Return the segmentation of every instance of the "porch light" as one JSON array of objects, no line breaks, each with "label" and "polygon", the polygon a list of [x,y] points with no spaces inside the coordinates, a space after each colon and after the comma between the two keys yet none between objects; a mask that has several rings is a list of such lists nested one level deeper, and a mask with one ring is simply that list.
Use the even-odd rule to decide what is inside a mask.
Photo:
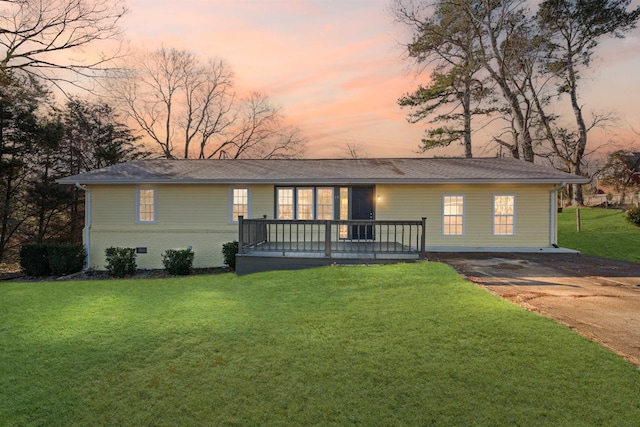
[{"label": "porch light", "polygon": [[382,196],[378,194],[377,197],[377,201],[381,201],[382,200]]}]

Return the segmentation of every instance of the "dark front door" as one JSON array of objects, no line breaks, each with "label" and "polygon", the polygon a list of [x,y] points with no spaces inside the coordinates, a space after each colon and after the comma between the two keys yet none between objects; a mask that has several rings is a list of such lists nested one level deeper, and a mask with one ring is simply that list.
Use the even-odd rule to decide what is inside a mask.
[{"label": "dark front door", "polygon": [[[353,187],[351,190],[351,208],[352,220],[374,220],[374,187]],[[352,225],[351,238],[353,239],[373,239],[373,225]]]}]

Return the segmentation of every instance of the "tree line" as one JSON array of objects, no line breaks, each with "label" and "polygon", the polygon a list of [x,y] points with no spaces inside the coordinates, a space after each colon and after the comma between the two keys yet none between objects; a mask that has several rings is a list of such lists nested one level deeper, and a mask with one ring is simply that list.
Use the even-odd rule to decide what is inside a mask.
[{"label": "tree line", "polygon": [[[558,168],[575,175],[583,175],[589,132],[611,119],[611,114],[588,113],[580,99],[581,79],[593,64],[593,58],[604,37],[608,36],[620,38],[635,27],[640,16],[640,7],[629,9],[631,0],[544,0],[538,3],[536,11],[531,9],[532,2],[525,0],[436,0],[432,2],[409,0],[392,0],[392,12],[396,19],[410,28],[413,35],[406,47],[408,56],[420,67],[430,71],[429,83],[400,98],[399,104],[413,109],[408,118],[414,122],[427,120],[433,124],[422,140],[422,150],[451,145],[454,141],[463,143],[466,157],[472,157],[472,137],[479,117],[488,116],[502,121],[505,125],[493,135],[493,142],[504,149],[513,157],[532,162],[537,158],[545,158]],[[582,187],[576,183],[572,188],[573,204],[582,204]]]},{"label": "tree line", "polygon": [[5,72],[0,89],[0,261],[13,260],[22,242],[54,242],[81,243],[84,214],[84,193],[82,189],[56,184],[55,179],[147,156],[147,152],[137,144],[139,137],[134,136],[131,130],[121,122],[118,115],[110,105],[103,102],[77,98],[69,99],[61,108],[55,105],[47,91],[34,81],[22,80]]},{"label": "tree line", "polygon": [[[306,142],[297,128],[286,125],[280,108],[274,105],[266,94],[257,92],[241,94],[234,89],[233,72],[225,60],[214,58],[203,60],[189,51],[163,47],[148,51],[133,51],[122,42],[121,20],[127,12],[124,0],[0,0],[0,59],[0,262],[13,261],[23,241],[81,243],[84,218],[84,189],[57,185],[55,179],[131,160],[146,157],[185,158],[284,158],[301,156]],[[115,47],[102,54],[97,54],[103,41]]]}]

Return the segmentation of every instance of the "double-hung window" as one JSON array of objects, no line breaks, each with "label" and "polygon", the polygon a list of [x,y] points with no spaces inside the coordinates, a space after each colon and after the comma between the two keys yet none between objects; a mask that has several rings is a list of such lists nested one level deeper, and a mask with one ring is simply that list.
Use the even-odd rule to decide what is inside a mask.
[{"label": "double-hung window", "polygon": [[334,192],[333,188],[317,188],[317,220],[330,220],[334,219]]},{"label": "double-hung window", "polygon": [[515,195],[493,195],[493,234],[497,236],[510,236],[515,234]]},{"label": "double-hung window", "polygon": [[248,218],[250,216],[249,193],[249,188],[233,188],[231,192],[231,223],[237,223],[239,215],[245,217],[243,218]]},{"label": "double-hung window", "polygon": [[443,195],[443,235],[450,236],[461,236],[464,232],[464,196],[460,195]]},{"label": "double-hung window", "polygon": [[277,188],[277,208],[276,217],[277,219],[290,220],[294,219],[294,188]]},{"label": "double-hung window", "polygon": [[138,188],[136,196],[136,222],[141,223],[156,223],[157,217],[157,190],[154,188]]},{"label": "double-hung window", "polygon": [[276,210],[275,215],[277,219],[283,219],[312,220],[316,219],[323,220],[331,220],[335,218],[334,187],[278,187],[276,190]]},{"label": "double-hung window", "polygon": [[314,219],[314,193],[313,188],[297,188],[297,219],[302,220],[310,220]]}]

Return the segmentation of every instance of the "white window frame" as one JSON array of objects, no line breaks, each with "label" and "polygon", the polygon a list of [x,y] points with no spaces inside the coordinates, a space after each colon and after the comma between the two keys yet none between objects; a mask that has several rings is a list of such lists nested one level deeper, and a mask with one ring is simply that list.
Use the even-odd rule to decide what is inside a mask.
[{"label": "white window frame", "polygon": [[[294,187],[277,187],[276,192],[276,219],[284,219],[291,220],[295,219],[296,211],[297,210],[296,205],[295,199],[296,193]],[[287,190],[291,191],[291,204],[285,205],[291,207],[291,218],[281,218],[281,208],[280,197],[280,191]]]},{"label": "white window frame", "polygon": [[[348,220],[350,212],[349,213],[350,205],[350,187],[339,187],[339,220]],[[349,234],[349,225],[339,225],[339,238],[343,239],[347,239]]]},{"label": "white window frame", "polygon": [[[335,217],[335,205],[334,201],[335,195],[335,191],[334,187],[316,187],[316,199],[315,218],[319,220],[333,220]],[[330,204],[320,204],[320,192],[323,190],[329,190],[331,194],[330,199]],[[320,215],[321,209],[321,205],[323,208],[329,206],[330,218],[321,218]]]},{"label": "white window frame", "polygon": [[[516,194],[494,194],[492,198],[492,230],[494,236],[516,236]],[[512,212],[509,214],[500,213],[496,214],[496,203],[497,199],[503,197],[510,197],[513,199]],[[510,217],[512,218],[511,233],[499,232],[496,229],[496,218],[508,218]],[[508,224],[504,224],[500,223],[502,224],[498,224],[499,227],[508,227]]]},{"label": "white window frame", "polygon": [[[443,236],[465,236],[466,217],[465,219],[466,207],[466,197],[462,194],[443,194],[442,199],[442,232]],[[446,202],[447,198],[461,198],[462,204],[462,213],[458,214],[447,214],[446,209]],[[454,233],[448,232],[446,221],[446,218],[458,218],[458,216],[461,220],[461,229],[460,233]],[[452,228],[449,226],[449,230]]]},{"label": "white window frame", "polygon": [[235,207],[241,205],[235,203],[235,194],[236,190],[242,190],[246,191],[246,214],[243,218],[247,219],[251,217],[251,192],[250,188],[246,187],[231,187],[229,193],[229,224],[237,224],[238,222],[237,218],[235,218]]},{"label": "white window frame", "polygon": [[[158,214],[157,206],[158,204],[158,192],[156,187],[137,187],[136,190],[136,203],[135,222],[139,224],[157,224]],[[141,210],[143,206],[142,199],[142,191],[152,191],[153,199],[153,204],[144,204],[146,205],[153,206],[153,213],[152,211],[153,219],[151,220],[146,220],[142,218],[142,214]]]},{"label": "white window frame", "polygon": [[[316,215],[315,208],[315,194],[314,187],[297,187],[295,192],[296,196],[295,201],[295,218],[300,220],[300,208],[304,206],[305,207],[310,207],[311,211],[310,218],[304,218],[301,220],[311,220],[315,219]],[[305,192],[309,192],[311,196],[311,200],[310,203],[301,205],[300,200],[300,193],[304,191]]]}]

